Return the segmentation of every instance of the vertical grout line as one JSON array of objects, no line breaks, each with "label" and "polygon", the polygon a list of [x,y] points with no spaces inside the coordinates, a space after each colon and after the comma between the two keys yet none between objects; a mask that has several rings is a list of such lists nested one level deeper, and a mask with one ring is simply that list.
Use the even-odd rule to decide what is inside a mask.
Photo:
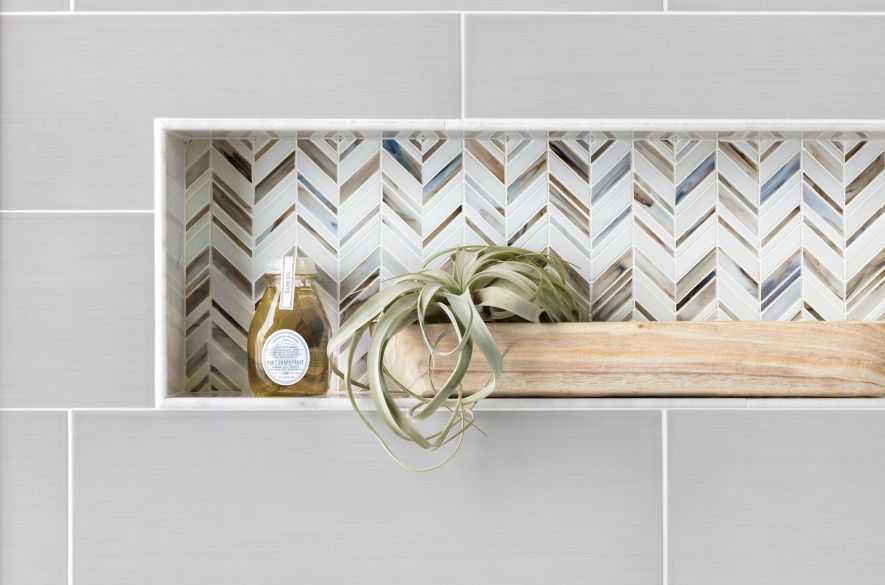
[{"label": "vertical grout line", "polygon": [[463,121],[466,117],[466,35],[466,14],[461,11],[460,16],[460,95],[461,100],[460,107],[460,116]]},{"label": "vertical grout line", "polygon": [[73,446],[72,411],[67,409],[67,585],[73,585],[73,459]]},{"label": "vertical grout line", "polygon": [[668,502],[668,411],[663,408],[661,412],[662,418],[661,422],[662,434],[662,458],[661,463],[662,485],[662,585],[668,585],[668,573],[669,569],[668,560],[668,521],[669,517]]},{"label": "vertical grout line", "polygon": [[70,0],[69,5],[69,11],[71,12],[75,12],[75,0]]}]

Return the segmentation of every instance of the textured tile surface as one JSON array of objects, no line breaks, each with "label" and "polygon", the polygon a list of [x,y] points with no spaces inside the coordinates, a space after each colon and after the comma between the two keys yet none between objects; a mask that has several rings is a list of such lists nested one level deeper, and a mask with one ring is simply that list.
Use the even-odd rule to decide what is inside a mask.
[{"label": "textured tile surface", "polygon": [[[174,583],[180,585],[261,583],[266,585],[283,584],[413,583],[444,584],[469,574],[471,582],[491,584],[546,583],[554,566],[558,583],[660,584],[661,560],[660,415],[657,411],[556,413],[481,413],[481,424],[488,437],[472,433],[454,462],[444,469],[424,474],[405,471],[388,458],[351,412],[164,412],[77,412],[74,416],[74,582],[98,585]],[[424,535],[438,543],[462,543],[445,547],[448,562],[439,564],[421,541]]]},{"label": "textured tile surface", "polygon": [[[877,66],[876,56],[885,52],[885,17],[736,16],[468,15],[466,39],[466,115],[471,117],[640,118],[881,118],[880,96],[885,92],[885,76],[869,75]],[[564,57],[563,38],[568,47]]]},{"label": "textured tile surface", "polygon": [[789,411],[744,412],[678,411],[669,413],[669,582],[673,585],[742,585],[825,584],[872,585],[881,583],[885,568],[881,545],[885,540],[885,502],[882,497],[882,486],[885,481],[885,412]]},{"label": "textured tile surface", "polygon": [[443,118],[460,116],[459,23],[458,15],[350,15],[80,16],[39,17],[9,16],[0,17],[0,69],[3,77],[0,86],[0,168],[0,206],[7,209],[150,208],[152,199],[153,117],[289,118],[334,117],[403,118]]},{"label": "textured tile surface", "polygon": [[823,11],[885,11],[885,3],[881,0],[668,0],[668,9],[672,11]]},{"label": "textured tile surface", "polygon": [[0,582],[10,585],[65,585],[67,580],[67,414],[63,412],[0,411]]},{"label": "textured tile surface", "polygon": [[68,11],[70,8],[70,0],[0,0],[0,12],[19,11]]},{"label": "textured tile surface", "polygon": [[551,135],[549,139],[515,133],[500,133],[480,138],[450,138],[438,133],[415,133],[372,138],[333,132],[301,138],[247,137],[190,141],[185,155],[187,392],[236,393],[247,387],[246,337],[255,303],[264,291],[263,273],[268,261],[296,249],[318,262],[318,282],[333,327],[342,321],[387,278],[418,268],[424,257],[460,244],[509,244],[553,252],[574,264],[573,276],[595,320],[879,320],[885,318],[885,141],[840,137],[807,140],[770,134],[731,138],[713,135],[644,135],[634,140],[587,132]]},{"label": "textured tile surface", "polygon": [[79,407],[146,406],[152,405],[153,355],[153,280],[152,215],[146,214],[1,214],[0,219],[0,322],[0,407]]},{"label": "textured tile surface", "polygon": [[117,11],[154,10],[199,10],[203,11],[242,10],[258,11],[263,10],[326,11],[338,10],[379,11],[395,10],[402,11],[451,11],[455,10],[508,11],[533,10],[554,11],[575,11],[580,10],[603,11],[611,10],[622,11],[639,10],[648,11],[662,10],[662,3],[658,0],[442,0],[375,0],[368,2],[360,0],[146,0],[77,0],[76,11],[102,10]]}]

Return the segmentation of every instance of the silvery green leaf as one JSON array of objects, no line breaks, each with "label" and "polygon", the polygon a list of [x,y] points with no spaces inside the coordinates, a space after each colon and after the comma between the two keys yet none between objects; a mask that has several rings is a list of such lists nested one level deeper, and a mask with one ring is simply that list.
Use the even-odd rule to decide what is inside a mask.
[{"label": "silvery green leaf", "polygon": [[[464,246],[440,252],[427,258],[421,270],[385,281],[383,288],[364,302],[329,340],[330,361],[338,347],[348,342],[343,371],[333,370],[343,378],[346,393],[356,413],[392,458],[409,469],[360,410],[353,388],[366,388],[384,425],[398,437],[429,450],[439,449],[456,440],[456,447],[441,463],[421,470],[434,469],[446,463],[457,453],[466,432],[475,426],[474,406],[492,393],[504,369],[504,358],[485,322],[498,319],[517,319],[530,322],[556,322],[586,319],[586,311],[568,278],[568,265],[558,258],[524,249],[504,246]],[[385,366],[384,356],[389,343],[403,328],[417,323],[429,355],[427,367],[432,394],[425,396],[413,391],[394,377]],[[463,384],[474,351],[477,347],[491,367],[491,373],[483,386],[465,391]],[[351,378],[359,340],[370,333],[367,367],[368,385]],[[457,355],[455,364],[441,387],[437,387],[432,375],[440,357]],[[451,414],[437,431],[424,434],[415,423],[427,420],[445,407]],[[431,322],[443,322],[445,329],[436,339],[430,339],[426,326]],[[414,403],[405,409],[397,403],[396,396],[408,396]],[[439,349],[444,340],[453,337],[455,341],[453,348]],[[446,258],[441,269],[428,267],[440,258]]]}]

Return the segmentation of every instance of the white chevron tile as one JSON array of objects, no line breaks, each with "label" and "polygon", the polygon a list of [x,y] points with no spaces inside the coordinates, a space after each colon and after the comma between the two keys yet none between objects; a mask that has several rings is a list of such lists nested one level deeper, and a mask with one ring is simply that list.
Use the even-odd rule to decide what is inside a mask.
[{"label": "white chevron tile", "polygon": [[548,252],[566,261],[566,266],[583,301],[589,309],[590,258],[590,217],[590,185],[589,181],[590,159],[590,136],[583,134],[565,136],[559,135],[551,137],[548,143]]},{"label": "white chevron tile", "polygon": [[518,132],[493,132],[454,138],[438,132],[397,132],[378,137],[328,131],[291,138],[259,133],[193,140],[185,148],[185,258],[187,390],[210,395],[245,391],[245,338],[254,304],[262,291],[266,262],[295,250],[317,261],[321,294],[334,327],[345,319],[389,277],[417,269],[429,254],[465,243],[510,244],[546,251],[565,259],[594,320],[690,320],[885,319],[885,142],[862,136],[833,135],[802,139],[776,133],[720,136],[637,132],[636,139],[598,132],[551,133],[548,137]]},{"label": "white chevron tile", "polygon": [[508,140],[505,176],[507,187],[506,213],[507,243],[514,246],[536,249],[546,249],[548,236],[548,217],[547,213],[548,187],[547,142],[528,137],[514,136]]},{"label": "white chevron tile", "polygon": [[715,174],[715,142],[708,140],[688,140],[672,136],[634,142],[634,189],[636,265],[634,278],[657,283],[655,287],[636,287],[637,310],[656,320],[685,320],[702,318],[710,314],[709,304],[715,299],[716,249],[715,224],[716,185]]},{"label": "white chevron tile", "polygon": [[484,140],[474,139],[464,141],[464,193],[465,215],[465,243],[471,244],[506,245],[506,188],[504,175],[506,160],[502,141],[492,139]]},{"label": "white chevron tile", "polygon": [[844,267],[844,203],[845,199],[844,178],[844,143],[840,141],[820,140],[804,140],[802,146],[802,218],[803,270],[802,276],[803,318],[809,319],[844,320],[846,316]]},{"label": "white chevron tile", "polygon": [[640,315],[635,311],[635,300],[633,282],[633,202],[632,141],[603,135],[593,135],[590,140],[591,222],[590,228],[591,264],[591,319],[601,321],[613,321],[630,320]]}]

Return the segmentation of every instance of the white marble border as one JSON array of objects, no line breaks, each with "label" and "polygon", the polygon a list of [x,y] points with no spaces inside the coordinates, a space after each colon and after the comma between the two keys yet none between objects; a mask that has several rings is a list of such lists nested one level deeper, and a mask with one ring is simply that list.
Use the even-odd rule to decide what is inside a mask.
[{"label": "white marble border", "polygon": [[731,132],[885,132],[885,119],[676,119],[654,118],[619,119],[606,118],[594,119],[570,119],[544,118],[536,119],[476,118],[442,119],[262,119],[157,118],[154,125],[158,130],[175,132],[202,131],[251,131],[256,130],[285,132],[331,130],[354,131],[405,131],[412,130],[465,132],[520,131],[571,131],[580,130],[622,132],[700,132],[708,131]]},{"label": "white marble border", "polygon": [[[885,398],[743,398],[739,397],[705,398],[644,398],[488,398],[476,407],[478,411],[543,411],[608,410],[781,410],[885,410]],[[208,410],[308,410],[327,411],[350,410],[352,406],[346,397],[337,396],[292,398],[287,397],[271,398],[241,397],[187,397],[167,397],[159,401],[158,406],[163,409]],[[358,398],[360,408],[367,411],[375,410],[375,404],[368,398]],[[400,405],[407,407],[412,404],[406,400],[396,400]]]}]

